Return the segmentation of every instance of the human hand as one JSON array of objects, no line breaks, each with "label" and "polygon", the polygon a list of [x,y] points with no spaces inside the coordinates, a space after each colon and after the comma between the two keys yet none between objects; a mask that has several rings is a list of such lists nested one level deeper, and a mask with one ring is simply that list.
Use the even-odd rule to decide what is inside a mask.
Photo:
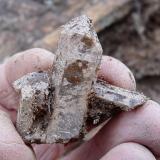
[{"label": "human hand", "polygon": [[[125,160],[155,160],[155,157],[160,157],[160,125],[158,125],[160,118],[160,106],[156,103],[152,101],[148,101],[147,103],[133,111],[129,112],[121,113],[107,123],[95,137],[70,153],[66,156],[61,159],[63,160]],[[33,145],[33,148],[26,146],[13,125],[15,123],[19,97],[12,87],[13,82],[24,75],[30,72],[42,70],[47,70],[51,67],[54,60],[54,55],[46,50],[38,49],[33,49],[15,55],[4,62],[0,67],[1,78],[0,79],[0,160],[35,160],[35,154],[38,160],[56,160],[68,148],[62,145],[52,144]],[[100,71],[99,76],[103,75],[106,81],[114,85],[124,88],[132,90],[136,89],[135,81],[133,75],[127,67],[119,61],[113,58],[105,56],[103,58]],[[6,113],[10,115],[9,117]]]}]

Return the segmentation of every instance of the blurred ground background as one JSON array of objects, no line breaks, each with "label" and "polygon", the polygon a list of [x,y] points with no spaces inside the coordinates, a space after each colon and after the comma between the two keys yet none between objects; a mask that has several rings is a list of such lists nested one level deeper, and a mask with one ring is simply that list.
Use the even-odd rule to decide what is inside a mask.
[{"label": "blurred ground background", "polygon": [[55,51],[59,32],[58,27],[74,17],[84,13],[88,15],[93,19],[94,25],[100,39],[105,54],[110,55],[119,59],[127,65],[133,72],[137,80],[137,86],[138,90],[142,91],[153,99],[160,103],[160,0],[87,0],[33,0],[0,0],[0,61],[2,62],[5,58],[10,56],[17,52],[34,47],[40,47],[45,48],[53,52]]}]

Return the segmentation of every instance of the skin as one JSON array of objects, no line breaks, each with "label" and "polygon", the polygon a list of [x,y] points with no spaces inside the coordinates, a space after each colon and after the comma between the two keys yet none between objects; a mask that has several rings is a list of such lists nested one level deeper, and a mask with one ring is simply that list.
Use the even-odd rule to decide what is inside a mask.
[{"label": "skin", "polygon": [[[160,106],[155,102],[150,100],[141,107],[133,111],[129,112],[121,113],[117,116],[109,121],[99,132],[96,136],[73,151],[61,159],[62,160],[112,160],[156,160],[156,158],[160,157],[160,124],[159,126],[160,118]],[[1,75],[0,82],[0,160],[35,160],[36,158],[39,160],[58,160],[59,158],[68,147],[69,146],[57,145],[54,144],[50,145],[46,144],[38,145],[33,145],[32,148],[24,144],[24,143],[14,126],[16,118],[16,114],[18,106],[19,98],[12,87],[12,83],[19,78],[27,73],[42,70],[47,70],[51,67],[54,60],[54,55],[46,50],[38,49],[31,49],[17,54],[10,58],[0,65],[0,71]],[[136,85],[134,77],[130,70],[121,62],[111,57],[105,56],[102,61],[99,73],[100,78],[101,77],[111,84],[124,88],[132,90],[136,90]]]}]

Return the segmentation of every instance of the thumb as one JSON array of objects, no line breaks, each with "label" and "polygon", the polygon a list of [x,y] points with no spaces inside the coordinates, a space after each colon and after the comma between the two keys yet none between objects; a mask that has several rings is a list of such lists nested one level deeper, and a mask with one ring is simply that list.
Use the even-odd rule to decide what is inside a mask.
[{"label": "thumb", "polygon": [[31,148],[25,145],[23,141],[17,132],[8,115],[4,112],[0,110],[0,159],[3,160],[36,160],[35,155]]}]

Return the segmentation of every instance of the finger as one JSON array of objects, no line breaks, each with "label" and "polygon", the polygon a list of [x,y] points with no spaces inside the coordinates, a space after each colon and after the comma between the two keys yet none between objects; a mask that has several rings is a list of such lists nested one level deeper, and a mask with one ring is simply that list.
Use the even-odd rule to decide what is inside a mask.
[{"label": "finger", "polygon": [[159,124],[160,120],[160,107],[157,103],[152,101],[148,101],[144,106],[135,110],[130,112],[122,113],[118,116],[112,119],[104,129],[100,131],[99,136],[98,134],[95,138],[96,143],[98,143],[101,147],[101,154],[105,153],[107,151],[114,146],[120,143],[132,141],[132,142],[136,142],[143,145],[147,146],[154,154],[155,155],[160,156],[160,138],[159,136],[160,132],[160,128]]},{"label": "finger", "polygon": [[10,117],[13,123],[14,122],[16,121],[16,115],[17,113],[14,109],[10,110],[12,109],[9,110],[1,106],[0,105],[0,110],[6,112]]},{"label": "finger", "polygon": [[38,159],[45,160],[57,160],[63,152],[64,150],[64,145],[58,144],[41,144],[39,145],[34,145],[34,148],[33,146],[37,159],[40,160]]},{"label": "finger", "polygon": [[103,56],[101,64],[99,74],[98,72],[99,77],[101,77],[108,82],[114,85],[127,89],[131,90],[135,90],[136,88],[135,78],[134,77],[132,73],[127,67],[127,66],[123,64],[123,63],[116,59],[112,57],[107,56]]},{"label": "finger", "polygon": [[20,159],[27,160],[35,160],[35,157],[33,152],[30,148],[26,146],[19,135],[16,131],[9,117],[5,112],[1,111],[0,112],[0,131],[1,129],[0,136],[0,159],[3,160],[22,160]]},{"label": "finger", "polygon": [[89,160],[95,160],[100,158],[101,157],[112,148],[117,145],[121,143],[130,142],[136,142],[145,146],[147,146],[158,158],[160,155],[160,124],[159,126],[160,118],[160,106],[156,103],[152,101],[148,101],[144,106],[133,111],[129,112],[122,113],[117,116],[110,121],[92,140],[84,144],[74,151],[63,160],[74,160],[75,158],[78,160],[88,159]]},{"label": "finger", "polygon": [[0,68],[1,73],[0,86],[0,103],[8,109],[17,109],[18,95],[17,95],[12,87],[12,83],[19,78],[26,74],[34,71],[47,70],[52,66],[54,58],[54,55],[48,51],[41,49],[31,49],[15,55],[7,60]]},{"label": "finger", "polygon": [[125,143],[121,144],[117,146],[112,149],[104,156],[99,160],[125,160],[123,159],[128,160],[156,160],[154,156],[148,149],[141,145],[134,143]]}]

